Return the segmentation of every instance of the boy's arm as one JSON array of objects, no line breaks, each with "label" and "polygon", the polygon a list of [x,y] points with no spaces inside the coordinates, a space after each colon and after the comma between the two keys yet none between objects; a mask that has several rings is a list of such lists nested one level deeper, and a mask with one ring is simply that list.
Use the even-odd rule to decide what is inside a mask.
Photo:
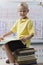
[{"label": "boy's arm", "polygon": [[33,32],[32,34],[24,37],[20,38],[21,41],[25,41],[30,39],[34,36]]},{"label": "boy's arm", "polygon": [[3,38],[8,36],[9,35],[10,35],[14,32],[10,31],[8,32],[3,35]]},{"label": "boy's arm", "polygon": [[14,32],[10,31],[9,32],[4,34],[0,39],[0,43],[2,40],[5,40],[3,39]]},{"label": "boy's arm", "polygon": [[0,39],[0,43],[2,40],[5,40],[3,39],[14,32],[10,31],[9,32],[4,34]]},{"label": "boy's arm", "polygon": [[34,35],[34,33],[32,33],[32,34],[25,37],[26,40],[31,39]]}]

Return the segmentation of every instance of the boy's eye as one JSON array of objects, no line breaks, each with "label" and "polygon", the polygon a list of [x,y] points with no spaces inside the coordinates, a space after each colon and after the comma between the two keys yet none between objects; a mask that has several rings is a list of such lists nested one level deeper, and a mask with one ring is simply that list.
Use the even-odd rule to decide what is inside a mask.
[{"label": "boy's eye", "polygon": [[25,10],[23,11],[19,11],[22,12],[27,12]]}]

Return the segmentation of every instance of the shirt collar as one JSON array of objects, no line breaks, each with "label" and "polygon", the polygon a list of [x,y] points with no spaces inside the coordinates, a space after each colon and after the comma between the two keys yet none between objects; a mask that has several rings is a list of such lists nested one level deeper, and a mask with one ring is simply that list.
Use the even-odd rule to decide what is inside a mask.
[{"label": "shirt collar", "polygon": [[23,18],[25,19],[20,19],[21,24],[22,23],[24,22],[29,18],[27,17]]}]

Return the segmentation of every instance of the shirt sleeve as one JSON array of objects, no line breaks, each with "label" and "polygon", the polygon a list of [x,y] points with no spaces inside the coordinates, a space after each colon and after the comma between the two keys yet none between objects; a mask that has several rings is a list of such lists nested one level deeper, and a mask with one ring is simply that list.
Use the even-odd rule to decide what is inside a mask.
[{"label": "shirt sleeve", "polygon": [[13,26],[10,31],[14,32],[13,33],[17,31],[17,26],[18,22],[16,20],[16,22]]},{"label": "shirt sleeve", "polygon": [[34,27],[32,21],[30,20],[28,24],[28,29],[29,35],[34,34]]}]

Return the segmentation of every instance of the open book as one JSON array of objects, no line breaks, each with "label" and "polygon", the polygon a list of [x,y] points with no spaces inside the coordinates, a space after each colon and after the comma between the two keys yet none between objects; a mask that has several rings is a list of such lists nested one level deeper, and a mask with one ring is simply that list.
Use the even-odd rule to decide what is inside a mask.
[{"label": "open book", "polygon": [[1,41],[2,44],[6,44],[8,42],[16,40],[20,40],[16,37],[5,37],[7,38],[3,38],[5,39]]}]

